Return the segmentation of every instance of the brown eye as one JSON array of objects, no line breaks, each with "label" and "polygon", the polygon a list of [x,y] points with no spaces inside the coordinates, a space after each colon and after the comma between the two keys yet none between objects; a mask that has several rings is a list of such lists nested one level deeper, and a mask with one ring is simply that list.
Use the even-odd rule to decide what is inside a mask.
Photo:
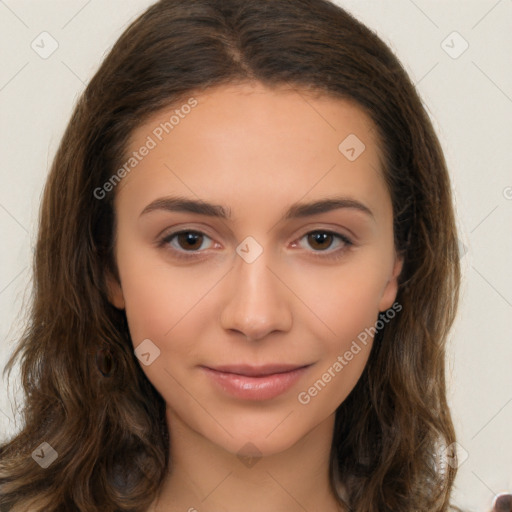
[{"label": "brown eye", "polygon": [[[170,234],[166,236],[162,239],[161,244],[169,246],[174,250],[181,253],[188,252],[188,253],[201,252],[200,249],[208,249],[211,245],[211,238],[200,232],[188,230],[189,231],[182,231]],[[206,247],[204,247],[206,241],[210,241],[210,244],[206,243]]]},{"label": "brown eye", "polygon": [[307,235],[310,246],[315,249],[324,250],[330,247],[332,243],[334,236],[332,233],[326,232],[313,232]]},{"label": "brown eye", "polygon": [[307,249],[313,256],[318,257],[337,259],[342,257],[354,244],[348,237],[342,234],[325,230],[314,230],[302,236],[299,243],[303,249]]},{"label": "brown eye", "polygon": [[200,248],[202,244],[203,240],[203,235],[199,233],[191,232],[184,232],[177,234],[177,240],[180,248],[186,249],[196,250]]}]

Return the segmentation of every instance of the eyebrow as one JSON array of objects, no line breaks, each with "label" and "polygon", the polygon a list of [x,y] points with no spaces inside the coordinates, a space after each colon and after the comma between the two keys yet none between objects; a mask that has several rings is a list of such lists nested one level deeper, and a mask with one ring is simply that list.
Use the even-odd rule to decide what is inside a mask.
[{"label": "eyebrow", "polygon": [[[224,219],[231,219],[231,210],[220,205],[214,204],[200,200],[195,200],[183,197],[163,197],[155,200],[146,206],[141,213],[140,216],[144,215],[151,212],[161,210],[175,212],[186,212]],[[375,217],[371,209],[359,201],[350,198],[340,197],[333,197],[306,203],[296,203],[290,206],[283,216],[283,220],[287,220],[306,217],[328,212],[337,209],[345,208],[360,211],[373,218]]]}]

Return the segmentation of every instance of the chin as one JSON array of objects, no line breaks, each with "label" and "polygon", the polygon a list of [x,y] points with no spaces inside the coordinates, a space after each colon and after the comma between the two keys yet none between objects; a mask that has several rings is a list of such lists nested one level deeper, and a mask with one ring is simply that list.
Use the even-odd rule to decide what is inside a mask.
[{"label": "chin", "polygon": [[205,436],[213,443],[231,453],[240,457],[272,456],[284,452],[306,437],[311,429],[306,425],[299,425],[296,418],[292,421],[293,413],[288,416],[289,412],[283,411],[278,420],[262,421],[255,425],[254,418],[248,416],[243,420],[234,421],[232,428],[226,426],[226,430],[231,433],[232,437],[222,429],[214,435]]},{"label": "chin", "polygon": [[288,435],[272,435],[268,436],[268,432],[248,436],[239,436],[234,439],[224,440],[225,442],[221,444],[221,447],[242,459],[249,458],[267,457],[285,452],[299,441],[306,433],[302,434],[298,432],[294,436]]}]

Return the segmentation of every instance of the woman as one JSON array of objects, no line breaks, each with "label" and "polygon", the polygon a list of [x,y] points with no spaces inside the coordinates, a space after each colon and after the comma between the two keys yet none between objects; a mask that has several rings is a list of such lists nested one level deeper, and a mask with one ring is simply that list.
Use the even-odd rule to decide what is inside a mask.
[{"label": "woman", "polygon": [[35,260],[35,288],[30,323],[7,368],[20,358],[26,398],[24,430],[0,448],[0,503],[11,511],[65,511],[274,510],[447,511],[456,469],[454,430],[446,400],[444,346],[457,309],[459,282],[458,246],[448,173],[440,145],[416,90],[395,56],[377,36],[342,9],[324,0],[245,2],[238,0],[163,0],[148,9],[120,38],[81,97],[59,148],[45,188]]}]

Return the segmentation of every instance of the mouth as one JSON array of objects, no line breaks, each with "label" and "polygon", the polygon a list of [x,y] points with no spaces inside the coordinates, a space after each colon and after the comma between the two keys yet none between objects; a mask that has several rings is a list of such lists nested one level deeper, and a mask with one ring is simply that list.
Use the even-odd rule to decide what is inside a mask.
[{"label": "mouth", "polygon": [[240,365],[228,365],[212,367],[201,366],[202,371],[206,374],[219,391],[240,399],[260,401],[275,398],[290,389],[304,374],[311,365],[278,364],[260,366]]},{"label": "mouth", "polygon": [[227,365],[211,367],[207,367],[205,368],[224,373],[228,373],[250,377],[262,377],[270,375],[285,373],[309,366],[309,364],[302,365],[300,364],[296,365],[292,364],[270,364],[268,365],[255,366],[245,365]]}]

